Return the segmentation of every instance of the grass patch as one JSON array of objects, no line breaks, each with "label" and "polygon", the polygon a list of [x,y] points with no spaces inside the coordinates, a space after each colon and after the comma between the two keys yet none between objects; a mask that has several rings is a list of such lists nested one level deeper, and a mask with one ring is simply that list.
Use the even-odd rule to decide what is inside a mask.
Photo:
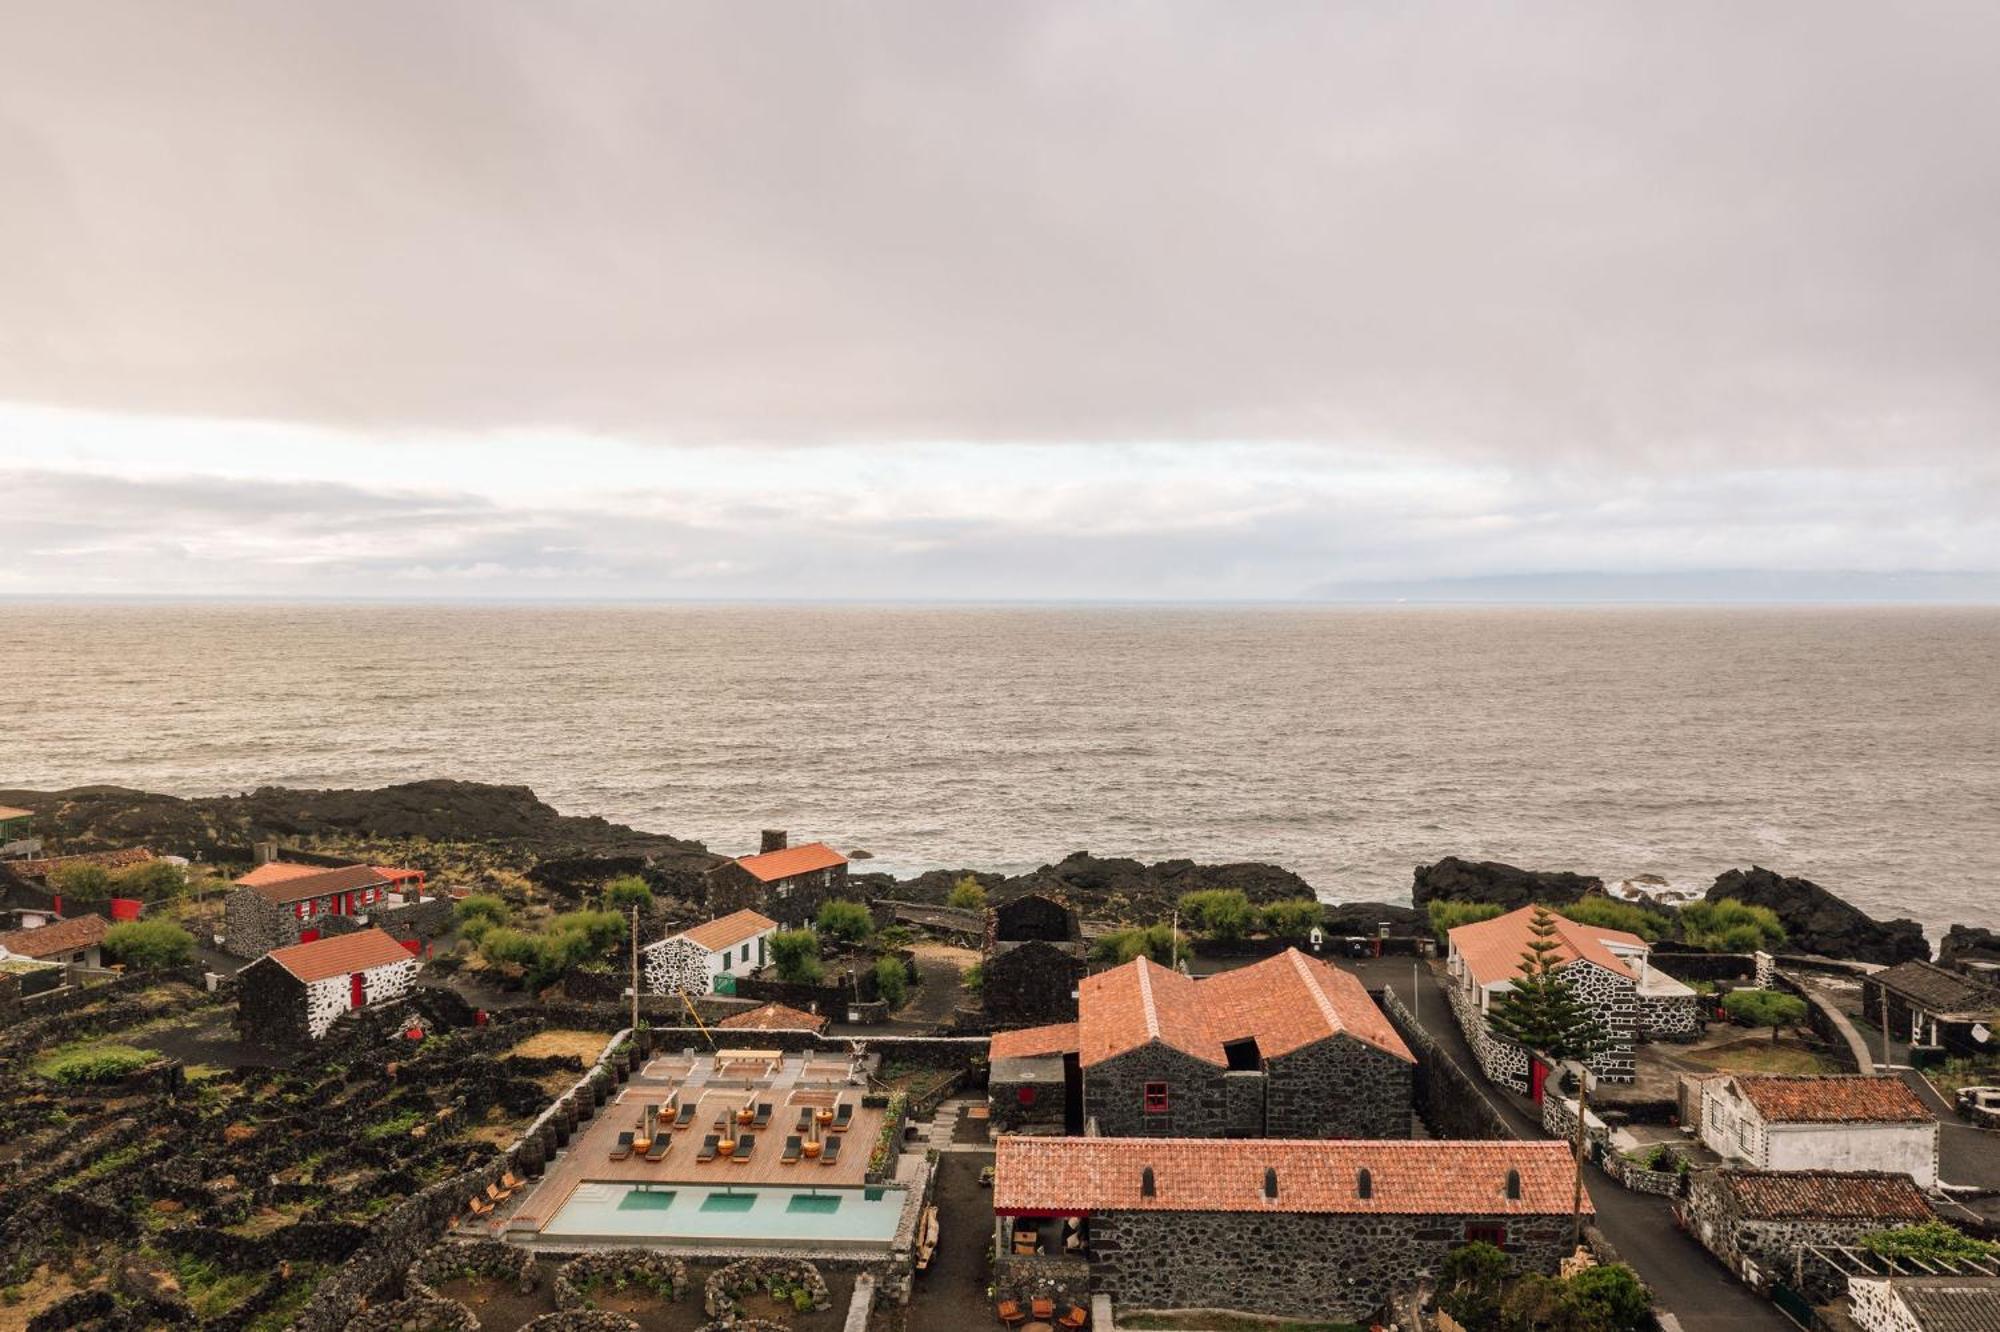
[{"label": "grass patch", "polygon": [[210,1261],[185,1254],[174,1261],[173,1268],[190,1307],[204,1320],[219,1318],[247,1300],[261,1288],[267,1277],[262,1274],[229,1272]]},{"label": "grass patch", "polygon": [[1988,1059],[1984,1060],[1964,1057],[1953,1057],[1934,1067],[1923,1070],[1924,1075],[1947,1101],[1952,1100],[1960,1090],[1972,1086],[2000,1085],[2000,1061]]},{"label": "grass patch", "polygon": [[406,1136],[425,1118],[419,1110],[412,1109],[403,1111],[387,1119],[370,1125],[363,1129],[359,1136],[363,1142],[378,1143],[392,1138]]},{"label": "grass patch", "polygon": [[61,1046],[35,1059],[33,1070],[43,1078],[68,1086],[96,1085],[115,1082],[153,1063],[162,1056],[121,1043],[106,1041],[78,1041]]},{"label": "grass patch", "polygon": [[1786,1042],[1773,1042],[1763,1037],[1751,1037],[1703,1050],[1690,1052],[1685,1056],[1691,1062],[1728,1072],[1788,1074],[1816,1074],[1840,1072],[1840,1065],[1809,1048]]},{"label": "grass patch", "polygon": [[572,1055],[580,1059],[587,1068],[594,1063],[609,1041],[611,1033],[560,1029],[543,1031],[522,1041],[507,1052],[507,1057],[540,1058],[563,1055]]}]

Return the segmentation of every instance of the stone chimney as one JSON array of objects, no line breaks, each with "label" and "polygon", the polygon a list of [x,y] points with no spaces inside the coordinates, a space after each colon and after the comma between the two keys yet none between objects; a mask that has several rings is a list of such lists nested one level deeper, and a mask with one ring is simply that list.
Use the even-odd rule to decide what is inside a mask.
[{"label": "stone chimney", "polygon": [[260,865],[271,863],[277,859],[277,843],[273,841],[261,841],[254,844],[253,851],[255,864]]},{"label": "stone chimney", "polygon": [[785,829],[763,829],[761,835],[760,854],[785,850],[788,846],[788,835]]}]

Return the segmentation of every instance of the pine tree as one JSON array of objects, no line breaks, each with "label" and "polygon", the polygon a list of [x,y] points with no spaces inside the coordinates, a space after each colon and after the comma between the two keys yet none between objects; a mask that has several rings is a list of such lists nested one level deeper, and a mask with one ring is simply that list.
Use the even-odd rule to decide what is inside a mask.
[{"label": "pine tree", "polygon": [[1552,1065],[1571,1060],[1586,1061],[1610,1044],[1609,1035],[1591,1011],[1578,1001],[1560,968],[1565,964],[1554,918],[1546,908],[1537,905],[1530,926],[1532,937],[1522,955],[1522,965],[1509,990],[1494,1002],[1486,1018],[1490,1029],[1538,1054]]}]

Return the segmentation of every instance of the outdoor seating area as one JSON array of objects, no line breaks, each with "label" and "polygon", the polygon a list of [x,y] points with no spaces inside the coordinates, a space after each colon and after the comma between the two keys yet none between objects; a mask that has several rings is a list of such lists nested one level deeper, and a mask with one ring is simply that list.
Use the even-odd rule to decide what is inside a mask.
[{"label": "outdoor seating area", "polygon": [[1025,1308],[1017,1301],[1009,1299],[1000,1301],[996,1307],[996,1315],[1002,1324],[1011,1328],[1022,1328],[1024,1332],[1053,1332],[1053,1328],[1081,1329],[1087,1326],[1089,1319],[1088,1311],[1081,1305],[1069,1304],[1059,1317],[1056,1303],[1048,1299],[1039,1298],[1031,1300]]}]

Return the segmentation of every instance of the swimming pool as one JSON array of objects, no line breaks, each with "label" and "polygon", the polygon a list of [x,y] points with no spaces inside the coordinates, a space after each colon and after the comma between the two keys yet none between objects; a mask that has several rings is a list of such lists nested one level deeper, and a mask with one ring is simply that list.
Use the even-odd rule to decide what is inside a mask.
[{"label": "swimming pool", "polygon": [[894,1237],[907,1194],[901,1187],[829,1188],[749,1187],[727,1188],[696,1184],[639,1184],[587,1181],[578,1185],[540,1233],[544,1238],[658,1240],[693,1243],[768,1244],[850,1244],[860,1247],[887,1247]]}]

